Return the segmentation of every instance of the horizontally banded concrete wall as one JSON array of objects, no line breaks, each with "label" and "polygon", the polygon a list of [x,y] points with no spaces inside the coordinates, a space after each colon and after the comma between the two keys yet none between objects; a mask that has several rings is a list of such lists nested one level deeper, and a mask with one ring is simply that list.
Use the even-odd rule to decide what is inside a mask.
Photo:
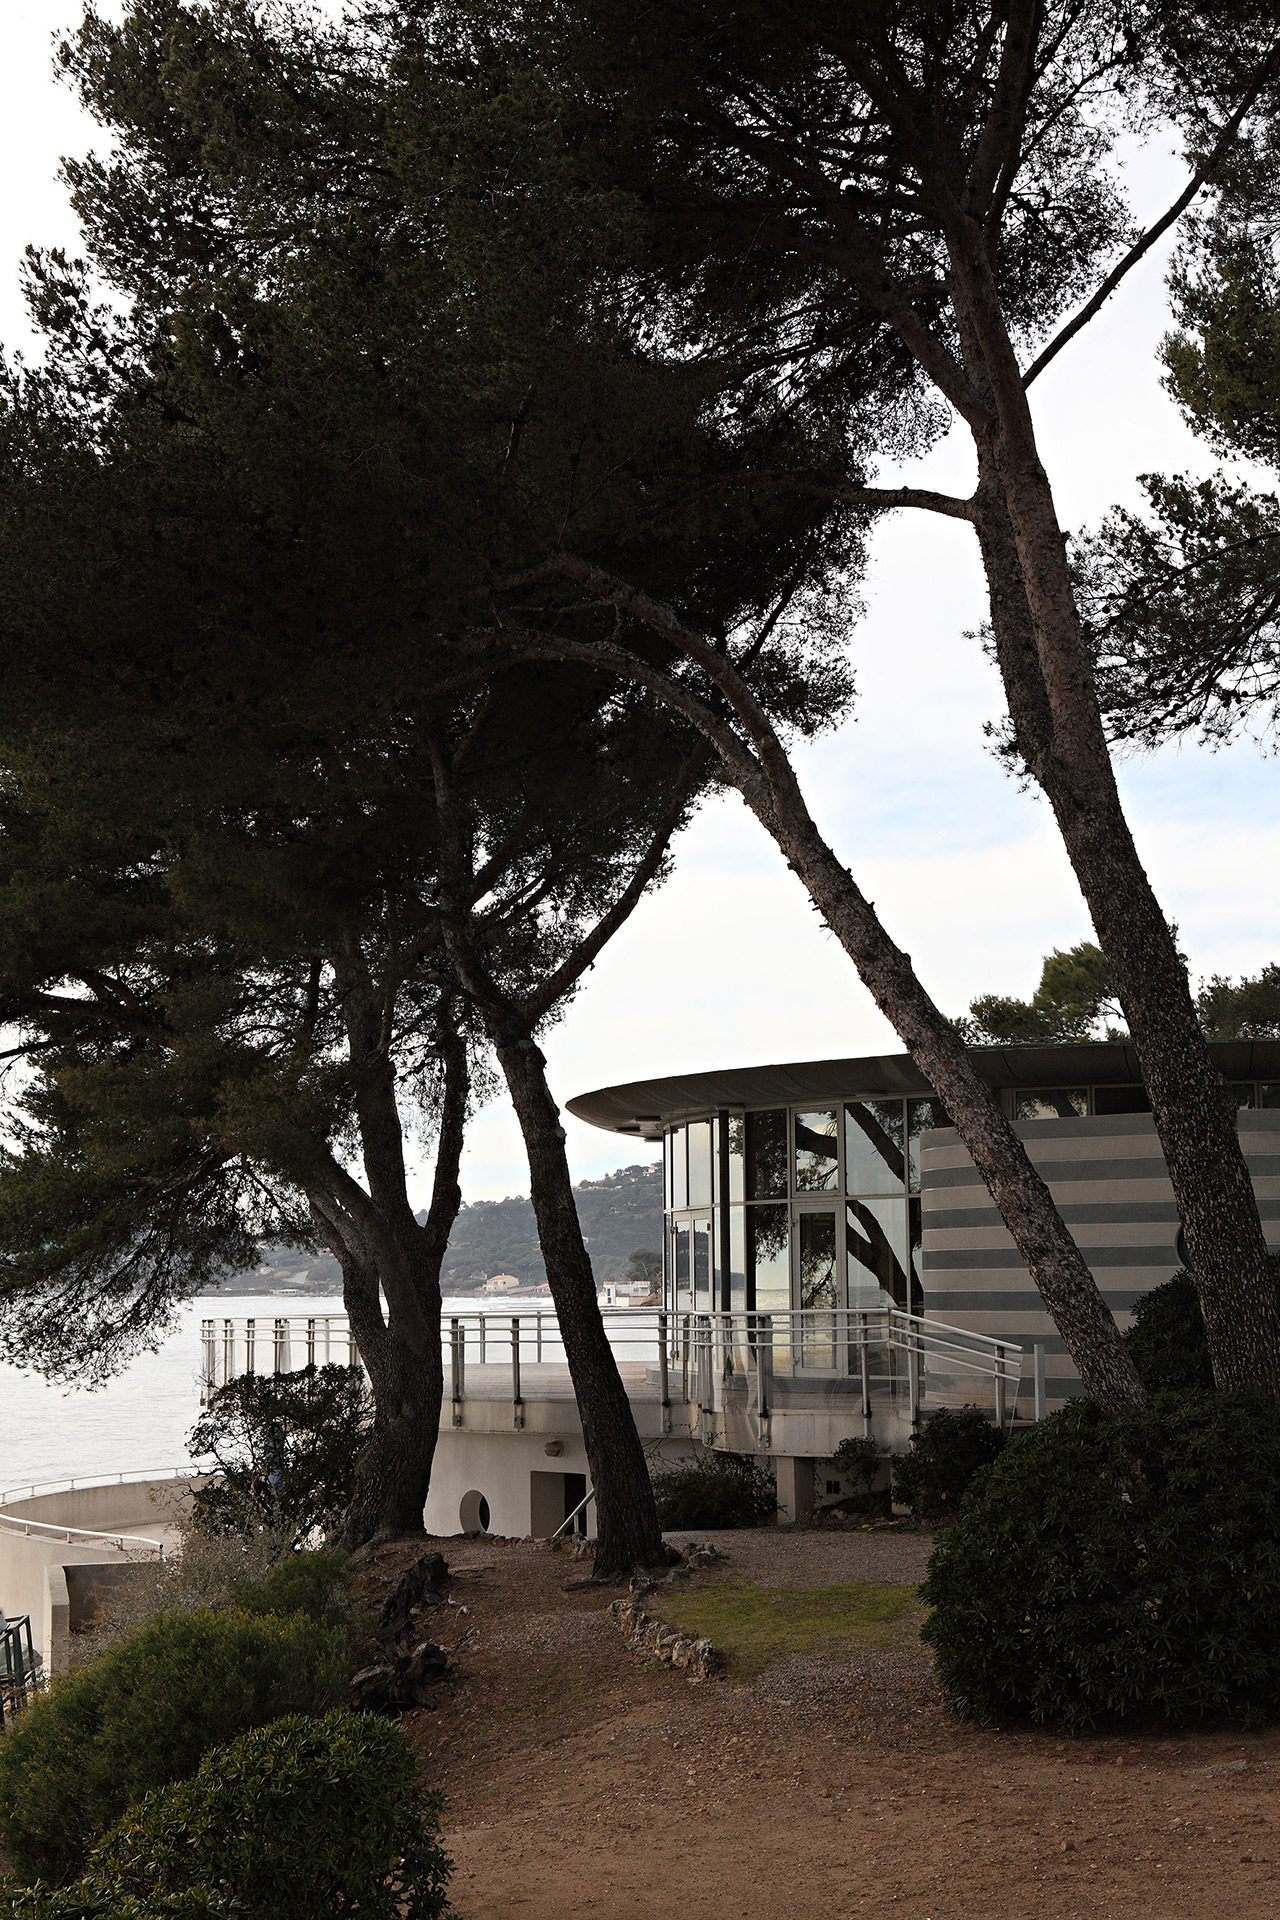
[{"label": "horizontally banded concrete wall", "polygon": [[[1172,1276],[1180,1266],[1175,1244],[1180,1222],[1165,1162],[1149,1114],[1026,1121],[1016,1127],[1122,1328],[1129,1324],[1136,1299]],[[1051,1406],[1082,1390],[1080,1380],[1000,1217],[954,1129],[926,1134],[922,1143],[922,1273],[925,1315],[1023,1345],[1024,1363],[1019,1413],[1031,1413],[1031,1348],[1035,1342],[1045,1346],[1047,1395]],[[1239,1115],[1239,1128],[1269,1245],[1280,1248],[1280,1110],[1244,1110]]]}]

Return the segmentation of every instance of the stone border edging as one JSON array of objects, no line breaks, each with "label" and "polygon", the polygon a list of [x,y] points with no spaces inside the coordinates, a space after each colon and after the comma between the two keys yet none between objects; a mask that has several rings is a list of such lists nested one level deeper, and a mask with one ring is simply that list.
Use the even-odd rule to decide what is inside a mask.
[{"label": "stone border edging", "polygon": [[724,1663],[723,1656],[708,1638],[694,1639],[647,1615],[638,1595],[612,1602],[609,1609],[632,1653],[685,1672],[690,1678],[700,1680],[721,1673]]}]

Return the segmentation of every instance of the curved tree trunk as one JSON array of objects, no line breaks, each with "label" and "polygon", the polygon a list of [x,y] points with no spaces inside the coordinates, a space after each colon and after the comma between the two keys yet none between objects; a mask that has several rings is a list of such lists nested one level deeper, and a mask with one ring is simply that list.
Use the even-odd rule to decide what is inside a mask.
[{"label": "curved tree trunk", "polygon": [[337,1168],[329,1191],[312,1197],[313,1213],[343,1269],[344,1297],[356,1343],[369,1374],[375,1405],[374,1428],[358,1466],[355,1495],[345,1519],[342,1542],[349,1549],[377,1540],[424,1532],[424,1511],[438,1436],[443,1393],[440,1274],[450,1232],[461,1205],[459,1174],[469,1088],[467,1049],[447,1006],[439,1014],[437,1045],[444,1069],[432,1198],[426,1221],[419,1225],[408,1199],[394,1073],[381,1041],[378,1000],[360,964],[352,963],[344,983],[350,1051],[358,1076],[356,1105],[369,1192]]},{"label": "curved tree trunk", "polygon": [[611,1579],[663,1563],[662,1537],[648,1468],[631,1407],[601,1316],[593,1272],[576,1209],[559,1111],[545,1079],[545,1058],[531,1036],[507,1034],[493,1039],[528,1152],[532,1201],[549,1284],[577,1400],[597,1507],[596,1578]]},{"label": "curved tree trunk", "polygon": [[[1131,835],[1117,788],[1048,482],[1032,446],[1016,454],[981,449],[975,519],[989,586],[996,649],[1019,755],[1048,798],[1129,1026],[1184,1229],[1218,1387],[1280,1393],[1280,1314],[1255,1193],[1239,1137],[1234,1102],[1209,1053],[1174,937]],[[1033,555],[1039,578],[1028,586]]]}]

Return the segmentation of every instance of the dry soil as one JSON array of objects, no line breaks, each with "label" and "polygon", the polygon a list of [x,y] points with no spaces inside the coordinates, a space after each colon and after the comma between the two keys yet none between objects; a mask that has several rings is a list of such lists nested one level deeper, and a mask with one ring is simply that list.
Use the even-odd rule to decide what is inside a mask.
[{"label": "dry soil", "polygon": [[[450,1612],[431,1618],[436,1637],[458,1646],[455,1677],[440,1688],[438,1708],[408,1716],[429,1779],[447,1795],[446,1837],[456,1863],[453,1898],[460,1920],[647,1919],[902,1916],[915,1920],[1141,1920],[1272,1920],[1280,1908],[1280,1733],[1252,1736],[1238,1730],[1066,1740],[1048,1731],[972,1729],[943,1711],[926,1654],[908,1627],[897,1645],[789,1658],[746,1683],[691,1680],[630,1656],[606,1610],[611,1594],[579,1586],[588,1565],[521,1543],[438,1541],[455,1572]],[[730,1577],[791,1586],[919,1578],[929,1543],[917,1535],[755,1533],[716,1536]],[[382,1548],[369,1572],[371,1588],[387,1581],[422,1548],[405,1544]]]}]

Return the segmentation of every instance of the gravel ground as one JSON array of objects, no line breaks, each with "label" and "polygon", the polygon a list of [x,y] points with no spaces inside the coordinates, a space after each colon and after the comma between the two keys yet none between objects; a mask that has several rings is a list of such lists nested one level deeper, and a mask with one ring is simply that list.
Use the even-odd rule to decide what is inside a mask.
[{"label": "gravel ground", "polygon": [[[607,1609],[610,1593],[582,1587],[583,1563],[521,1543],[439,1540],[455,1574],[449,1612],[432,1617],[443,1642],[470,1628],[434,1708],[405,1716],[429,1783],[446,1794],[445,1843],[457,1864],[451,1892],[457,1920],[697,1920],[718,1909],[738,1920],[1090,1920],[1274,1920],[1280,1909],[1280,1730],[1256,1736],[1232,1727],[1166,1734],[1115,1730],[1069,1742],[1050,1729],[965,1726],[943,1711],[926,1652],[911,1644],[842,1647],[783,1660],[747,1682],[691,1680],[629,1655]],[[716,1535],[730,1564],[693,1577],[699,1583],[740,1576],[773,1585],[826,1585],[849,1579],[917,1580],[930,1546],[923,1536],[781,1532]],[[365,1597],[373,1605],[422,1544],[393,1543],[365,1561]]]},{"label": "gravel ground", "polygon": [[775,1527],[666,1534],[671,1543],[681,1547],[692,1541],[709,1542],[725,1555],[734,1571],[761,1585],[824,1586],[850,1581],[917,1583],[924,1579],[933,1538],[925,1533],[855,1531],[827,1532],[790,1531]]}]

